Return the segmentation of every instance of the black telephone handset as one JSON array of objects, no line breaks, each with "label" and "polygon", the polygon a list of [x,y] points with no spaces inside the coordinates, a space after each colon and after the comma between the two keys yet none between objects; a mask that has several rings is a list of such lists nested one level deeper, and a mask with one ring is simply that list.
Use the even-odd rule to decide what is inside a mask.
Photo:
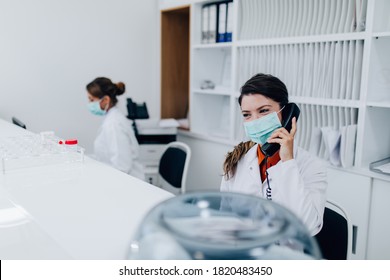
[{"label": "black telephone handset", "polygon": [[128,114],[127,118],[132,119],[130,120],[141,119],[147,119],[150,117],[149,116],[146,104],[145,102],[140,104],[133,102],[131,98],[127,98],[127,106]]},{"label": "black telephone handset", "polygon": [[[290,131],[292,127],[292,118],[295,117],[297,121],[300,113],[300,110],[298,106],[294,103],[288,103],[284,109],[282,111],[282,126],[288,131]],[[267,142],[261,146],[261,149],[265,156],[270,157],[276,153],[280,148],[280,145],[277,143],[269,143]]]}]

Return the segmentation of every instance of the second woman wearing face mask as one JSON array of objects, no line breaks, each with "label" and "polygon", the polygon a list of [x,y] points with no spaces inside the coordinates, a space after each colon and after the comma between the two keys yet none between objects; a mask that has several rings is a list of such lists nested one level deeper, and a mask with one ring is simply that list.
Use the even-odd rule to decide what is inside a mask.
[{"label": "second woman wearing face mask", "polygon": [[94,142],[94,158],[124,172],[144,180],[145,178],[142,165],[138,162],[139,150],[139,146],[131,123],[116,106],[118,101],[116,96],[121,95],[125,92],[125,85],[120,82],[115,84],[109,79],[104,77],[100,77],[95,79],[86,86],[89,101],[88,108],[92,114],[103,117],[103,123],[99,129],[98,134]]}]

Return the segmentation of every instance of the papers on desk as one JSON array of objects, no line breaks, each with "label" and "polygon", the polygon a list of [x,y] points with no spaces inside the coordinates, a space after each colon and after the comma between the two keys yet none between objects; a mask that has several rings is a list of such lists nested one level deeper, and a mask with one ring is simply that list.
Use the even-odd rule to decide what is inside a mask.
[{"label": "papers on desk", "polygon": [[358,125],[348,125],[350,126],[341,127],[340,152],[341,167],[352,167],[354,163],[354,158],[356,142],[357,126]]},{"label": "papers on desk", "polygon": [[177,127],[179,126],[179,122],[172,118],[166,119],[151,118],[149,119],[143,119],[135,120],[139,134],[146,135],[176,134],[177,132]]},{"label": "papers on desk", "polygon": [[162,127],[178,127],[180,125],[178,121],[172,118],[168,118],[170,119],[161,119],[159,122],[159,126]]},{"label": "papers on desk", "polygon": [[329,161],[332,165],[337,166],[341,166],[345,168],[353,166],[354,162],[354,155],[356,140],[357,125],[348,125],[342,127],[339,129],[335,129],[332,127],[325,127],[317,128],[313,129],[310,142],[310,146],[309,151],[314,154],[318,154],[321,146],[321,142],[323,141],[325,148],[325,159]]},{"label": "papers on desk", "polygon": [[173,130],[175,134],[178,127],[182,128],[189,129],[189,120],[187,119],[173,119],[175,118],[159,119],[155,118],[153,119],[147,119],[137,120],[135,121],[137,125],[138,129],[144,130],[146,129],[150,130],[151,129],[162,129],[167,132],[167,131],[171,131],[173,128]]},{"label": "papers on desk", "polygon": [[321,130],[323,137],[327,153],[327,157],[332,165],[336,166],[340,166],[341,165],[340,152],[340,131],[334,129],[330,127],[322,127]]},{"label": "papers on desk", "polygon": [[370,170],[375,172],[383,174],[390,175],[390,157],[388,158],[370,163]]},{"label": "papers on desk", "polygon": [[149,119],[143,119],[135,120],[136,124],[141,128],[158,128],[156,127],[165,128],[175,128],[179,126],[179,122],[176,120],[172,118],[165,119],[151,118]]},{"label": "papers on desk", "polygon": [[179,122],[180,128],[187,129],[188,131],[189,127],[189,121],[186,117],[185,119],[178,119],[177,121]]}]

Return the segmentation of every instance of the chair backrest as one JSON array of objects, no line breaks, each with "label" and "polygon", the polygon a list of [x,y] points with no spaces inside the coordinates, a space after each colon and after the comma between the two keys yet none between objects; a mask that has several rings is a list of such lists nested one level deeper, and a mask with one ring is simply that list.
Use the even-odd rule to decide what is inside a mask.
[{"label": "chair backrest", "polygon": [[26,125],[21,121],[15,117],[12,117],[12,123],[25,129],[26,129]]},{"label": "chair backrest", "polygon": [[186,143],[175,141],[168,144],[160,159],[159,166],[159,178],[158,182],[160,187],[175,194],[185,193],[186,189],[186,181],[189,163],[191,156],[191,151],[190,147]]},{"label": "chair backrest", "polygon": [[323,226],[321,230],[315,237],[317,241],[322,253],[322,258],[330,260],[344,260],[349,258],[351,250],[352,238],[352,228],[346,211],[335,203],[327,200],[325,207],[324,215],[323,220]]}]

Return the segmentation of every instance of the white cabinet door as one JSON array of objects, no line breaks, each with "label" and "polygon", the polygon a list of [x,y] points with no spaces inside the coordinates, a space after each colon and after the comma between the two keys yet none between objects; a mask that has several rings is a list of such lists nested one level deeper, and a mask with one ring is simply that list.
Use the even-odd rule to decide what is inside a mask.
[{"label": "white cabinet door", "polygon": [[333,201],[344,208],[348,215],[353,228],[351,253],[349,253],[350,259],[366,259],[367,235],[370,202],[371,182],[371,178],[369,177],[356,174],[331,168],[328,168],[328,185],[327,198]]},{"label": "white cabinet door", "polygon": [[371,203],[370,220],[370,224],[368,234],[367,259],[383,259],[390,260],[390,244],[389,240],[390,232],[390,220],[389,216],[390,212],[390,205],[389,201],[390,195],[390,182],[377,179],[373,179],[373,187]]}]

